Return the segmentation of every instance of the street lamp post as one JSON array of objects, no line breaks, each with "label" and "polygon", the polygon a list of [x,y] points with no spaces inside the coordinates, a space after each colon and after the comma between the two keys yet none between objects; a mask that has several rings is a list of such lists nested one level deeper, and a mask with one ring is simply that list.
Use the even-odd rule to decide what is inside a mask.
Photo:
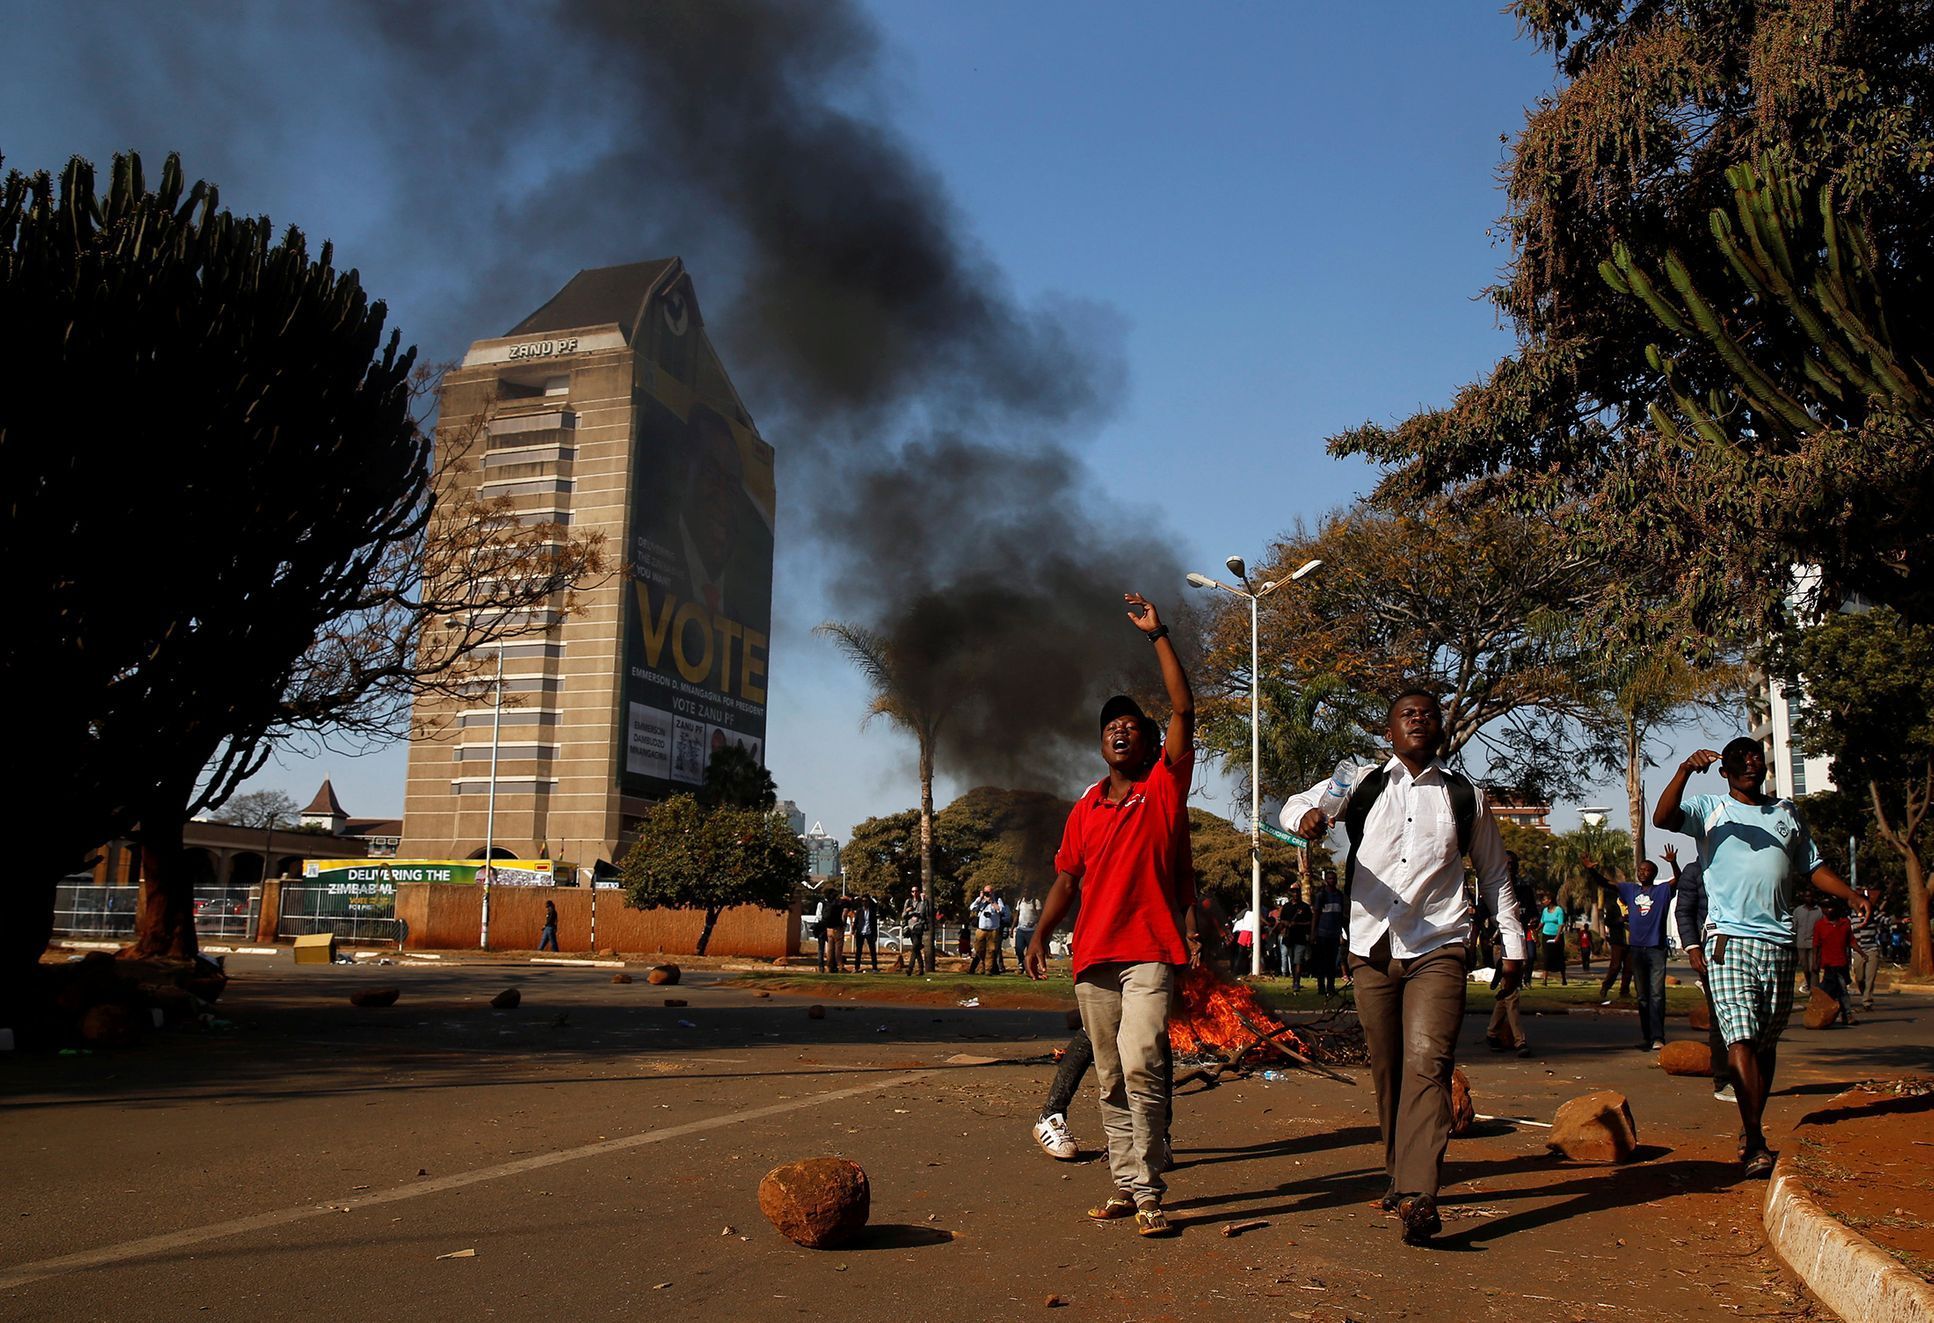
[{"label": "street lamp post", "polygon": [[494,822],[500,737],[503,687],[503,649],[500,641],[497,650],[490,765],[487,792],[486,835],[481,903],[480,949],[488,950],[491,881],[494,875]]},{"label": "street lamp post", "polygon": [[1269,580],[1259,588],[1251,587],[1242,556],[1229,556],[1224,564],[1244,585],[1239,588],[1197,573],[1190,573],[1186,580],[1196,588],[1218,588],[1248,600],[1251,619],[1251,774],[1252,796],[1250,831],[1252,875],[1251,934],[1251,977],[1260,975],[1262,938],[1261,923],[1262,878],[1260,800],[1260,689],[1259,662],[1259,602],[1283,584],[1300,580],[1320,566],[1322,560],[1312,559],[1299,566],[1286,580]]}]

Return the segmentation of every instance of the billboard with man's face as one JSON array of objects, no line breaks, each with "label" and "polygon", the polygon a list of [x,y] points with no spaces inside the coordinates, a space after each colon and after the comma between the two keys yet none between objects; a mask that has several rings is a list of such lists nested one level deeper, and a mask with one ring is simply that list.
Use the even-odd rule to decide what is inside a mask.
[{"label": "billboard with man's face", "polygon": [[772,450],[744,420],[702,331],[688,283],[682,282],[656,301],[639,336],[646,339],[652,369],[638,381],[627,564],[626,638],[622,717],[626,736],[619,781],[624,792],[656,798],[696,789],[714,752],[731,745],[743,749],[763,766],[775,507]]}]

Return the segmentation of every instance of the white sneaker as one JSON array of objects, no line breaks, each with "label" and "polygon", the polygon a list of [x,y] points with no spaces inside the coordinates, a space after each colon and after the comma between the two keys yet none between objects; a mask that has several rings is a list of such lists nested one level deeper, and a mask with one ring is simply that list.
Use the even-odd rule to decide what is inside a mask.
[{"label": "white sneaker", "polygon": [[1656,1040],[1650,1044],[1650,1050],[1655,1051],[1661,1050],[1667,1045],[1661,1040]]},{"label": "white sneaker", "polygon": [[1032,1133],[1034,1138],[1044,1152],[1054,1159],[1064,1161],[1076,1159],[1078,1152],[1078,1146],[1068,1127],[1063,1114],[1053,1114],[1040,1118],[1033,1126]]},{"label": "white sneaker", "polygon": [[1717,1100],[1729,1103],[1735,1103],[1737,1099],[1734,1087],[1729,1084],[1714,1091],[1713,1097]]}]

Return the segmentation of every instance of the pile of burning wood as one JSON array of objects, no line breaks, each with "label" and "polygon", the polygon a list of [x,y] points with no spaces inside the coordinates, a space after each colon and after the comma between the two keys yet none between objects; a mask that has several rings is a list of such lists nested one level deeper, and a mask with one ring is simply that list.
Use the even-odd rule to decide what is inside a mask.
[{"label": "pile of burning wood", "polygon": [[1300,1032],[1282,1023],[1249,987],[1227,980],[1206,964],[1183,970],[1176,1007],[1170,1016],[1169,1039],[1179,1068],[1175,1084],[1198,1079],[1210,1087],[1229,1074],[1241,1075],[1281,1065],[1310,1070],[1332,1078],[1343,1079],[1329,1063],[1348,1063],[1360,1055],[1360,1031],[1307,1026]]}]

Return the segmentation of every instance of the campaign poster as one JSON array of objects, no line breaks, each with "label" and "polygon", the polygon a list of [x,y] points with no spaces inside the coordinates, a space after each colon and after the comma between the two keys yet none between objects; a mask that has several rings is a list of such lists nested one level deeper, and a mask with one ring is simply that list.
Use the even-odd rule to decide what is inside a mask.
[{"label": "campaign poster", "polygon": [[658,799],[700,786],[711,758],[726,746],[742,748],[763,766],[775,511],[772,451],[745,420],[702,336],[688,292],[659,300],[653,337],[654,369],[637,388],[635,455],[626,561],[626,646],[621,719],[625,735],[619,779],[623,792]]}]

